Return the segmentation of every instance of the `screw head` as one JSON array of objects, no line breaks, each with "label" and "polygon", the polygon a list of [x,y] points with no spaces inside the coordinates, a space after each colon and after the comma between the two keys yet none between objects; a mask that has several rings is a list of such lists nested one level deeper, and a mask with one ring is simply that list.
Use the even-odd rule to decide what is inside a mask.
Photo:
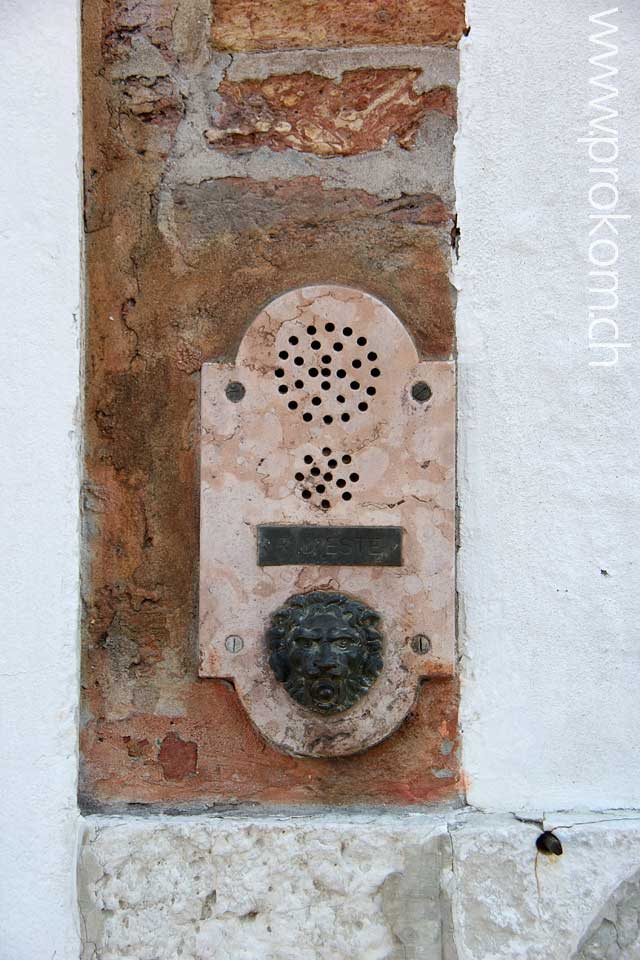
[{"label": "screw head", "polygon": [[429,385],[423,381],[418,381],[412,385],[411,394],[414,400],[423,403],[428,401],[432,395],[432,391]]},{"label": "screw head", "polygon": [[244,397],[246,393],[246,389],[243,384],[238,381],[232,381],[227,384],[225,391],[227,399],[231,402],[236,403],[241,401]]},{"label": "screw head", "polygon": [[234,635],[229,635],[225,640],[225,646],[228,652],[233,653],[239,653],[243,649],[244,645],[244,641],[240,636]]},{"label": "screw head", "polygon": [[424,655],[430,652],[431,648],[431,640],[424,634],[418,634],[412,637],[410,642],[412,648],[415,653]]}]

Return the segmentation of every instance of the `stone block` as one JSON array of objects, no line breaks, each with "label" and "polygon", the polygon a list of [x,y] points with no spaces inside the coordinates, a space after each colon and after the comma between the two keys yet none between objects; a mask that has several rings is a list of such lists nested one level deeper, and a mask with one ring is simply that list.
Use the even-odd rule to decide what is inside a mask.
[{"label": "stone block", "polygon": [[[602,929],[603,912],[612,908],[610,893],[640,870],[640,820],[592,815],[574,817],[565,813],[544,820],[544,828],[552,830],[560,840],[564,851],[560,857],[537,852],[535,841],[543,826],[509,818],[474,815],[463,817],[451,831],[453,850],[453,907],[458,960],[513,960],[516,956],[532,960],[595,960],[590,950]],[[638,955],[629,952],[611,954],[612,960],[631,960]],[[597,955],[597,960],[610,960],[606,953]]]},{"label": "stone block", "polygon": [[88,820],[86,827],[79,871],[80,905],[85,933],[84,960],[280,960],[441,960],[441,929],[440,878],[442,851],[449,847],[444,819],[421,817],[394,818],[383,816],[342,819],[328,816],[301,822],[286,820],[191,819],[144,821]]},{"label": "stone block", "polygon": [[562,856],[539,854],[535,842],[543,824],[463,811],[436,814],[391,815],[380,812],[347,816],[233,818],[87,819],[85,825],[79,872],[80,904],[85,935],[85,960],[275,960],[597,960],[638,960],[638,878],[640,870],[640,819],[593,814],[573,817],[565,812],[543,823],[562,840]]}]

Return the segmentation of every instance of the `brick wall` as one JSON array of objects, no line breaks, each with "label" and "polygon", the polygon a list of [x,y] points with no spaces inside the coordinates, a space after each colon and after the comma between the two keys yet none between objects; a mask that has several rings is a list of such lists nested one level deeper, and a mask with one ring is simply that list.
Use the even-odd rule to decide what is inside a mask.
[{"label": "brick wall", "polygon": [[463,6],[458,0],[322,0],[301,2],[241,0],[85,0],[83,13],[85,202],[87,245],[86,435],[82,767],[81,794],[87,807],[137,803],[185,807],[227,803],[421,803],[454,798],[461,789],[457,763],[457,688],[453,680],[426,683],[414,712],[391,738],[360,756],[333,760],[298,759],[275,752],[252,728],[229,683],[197,678],[198,459],[199,366],[208,358],[232,358],[244,330],[264,303],[291,287],[330,280],[362,288],[384,300],[408,326],[424,358],[450,357],[454,351],[453,292],[448,277],[455,226],[451,158],[456,113],[457,41],[463,29]]}]

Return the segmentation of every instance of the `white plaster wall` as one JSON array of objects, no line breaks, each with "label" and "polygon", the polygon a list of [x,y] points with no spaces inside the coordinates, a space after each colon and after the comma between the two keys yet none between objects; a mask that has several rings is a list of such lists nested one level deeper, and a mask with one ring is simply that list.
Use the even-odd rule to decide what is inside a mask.
[{"label": "white plaster wall", "polygon": [[463,756],[471,804],[495,810],[640,807],[640,699],[638,695],[640,588],[638,573],[638,477],[640,469],[640,372],[638,361],[640,226],[640,127],[638,123],[640,23],[635,3],[616,15],[620,98],[620,208],[635,218],[620,225],[620,338],[631,343],[616,368],[589,368],[587,297],[590,164],[586,146],[576,141],[587,132],[592,46],[588,18],[615,5],[589,0],[560,3],[555,0],[468,0],[469,38],[463,43],[461,101],[456,173],[463,256],[456,277],[461,290],[457,318],[460,354],[459,483],[461,542],[459,581],[461,604]]},{"label": "white plaster wall", "polygon": [[2,127],[0,194],[1,225],[0,290],[3,314],[0,439],[3,463],[0,484],[2,616],[2,664],[0,668],[0,736],[2,758],[0,868],[0,957],[4,960],[70,960],[79,955],[75,901],[77,637],[78,597],[78,489],[76,408],[78,395],[80,281],[78,11],[74,0],[5,0],[2,6],[0,112]]}]

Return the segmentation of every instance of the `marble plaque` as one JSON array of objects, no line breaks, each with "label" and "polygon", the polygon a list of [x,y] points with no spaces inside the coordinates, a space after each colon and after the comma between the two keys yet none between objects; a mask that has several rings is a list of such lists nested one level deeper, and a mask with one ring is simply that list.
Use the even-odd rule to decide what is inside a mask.
[{"label": "marble plaque", "polygon": [[[314,286],[289,292],[266,306],[245,332],[235,363],[206,363],[202,369],[201,418],[200,674],[231,679],[249,715],[264,737],[287,752],[306,756],[337,756],[361,751],[394,732],[412,706],[422,679],[450,675],[454,669],[455,592],[455,366],[449,361],[420,361],[409,333],[388,307],[363,291],[337,286]],[[379,612],[384,666],[369,690],[353,707],[337,715],[318,715],[293,700],[272,672],[266,635],[271,616],[289,597],[317,591],[338,591]],[[312,529],[288,539],[273,529]],[[369,533],[348,534],[349,528]]]}]

